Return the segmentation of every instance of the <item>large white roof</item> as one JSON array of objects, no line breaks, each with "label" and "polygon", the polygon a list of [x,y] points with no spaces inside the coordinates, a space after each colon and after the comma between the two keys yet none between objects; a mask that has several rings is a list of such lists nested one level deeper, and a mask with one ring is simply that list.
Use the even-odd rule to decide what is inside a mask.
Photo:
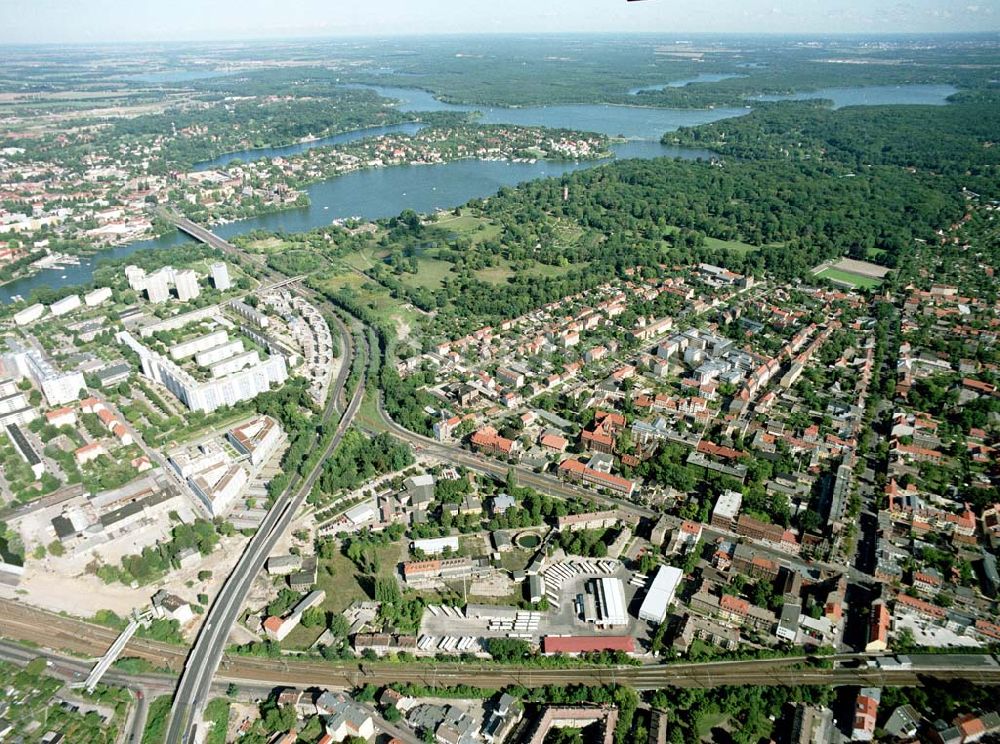
[{"label": "large white roof", "polygon": [[683,575],[680,569],[668,566],[661,566],[648,591],[639,611],[639,618],[654,622],[663,622],[668,608],[673,599]]}]

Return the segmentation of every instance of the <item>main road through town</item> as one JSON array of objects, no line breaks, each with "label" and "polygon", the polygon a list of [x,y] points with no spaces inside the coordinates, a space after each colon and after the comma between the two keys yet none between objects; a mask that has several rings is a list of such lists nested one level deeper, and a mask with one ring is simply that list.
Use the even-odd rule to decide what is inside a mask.
[{"label": "main road through town", "polygon": [[[320,457],[315,459],[309,472],[297,475],[277,498],[222,587],[208,611],[182,671],[171,709],[165,740],[166,744],[195,741],[200,718],[228,640],[229,634],[243,607],[251,586],[274,546],[283,535],[318,479],[325,461],[339,444],[358,411],[364,395],[365,384],[363,376],[341,415],[336,430]],[[321,418],[324,425],[332,421],[338,413],[338,404],[354,363],[365,365],[367,356],[363,348],[355,348],[350,330],[338,321],[343,343],[342,366]],[[253,257],[186,219],[173,217],[178,227],[202,242],[241,259],[252,259],[260,271],[258,278],[263,279],[270,273]]]}]

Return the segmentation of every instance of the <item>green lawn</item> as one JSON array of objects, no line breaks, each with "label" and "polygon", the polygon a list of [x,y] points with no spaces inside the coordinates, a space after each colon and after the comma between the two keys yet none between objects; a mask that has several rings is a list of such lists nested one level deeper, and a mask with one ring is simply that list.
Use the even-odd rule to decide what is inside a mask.
[{"label": "green lawn", "polygon": [[376,250],[370,247],[348,253],[343,255],[341,259],[346,265],[354,269],[365,271],[371,268],[376,264],[382,262],[389,253],[385,250]]},{"label": "green lawn", "polygon": [[468,237],[474,246],[486,240],[497,238],[501,232],[501,227],[490,220],[473,215],[464,209],[461,217],[455,217],[449,214],[441,217],[434,225],[453,232],[460,237]]},{"label": "green lawn", "polygon": [[454,264],[450,262],[426,256],[417,257],[418,269],[417,274],[403,273],[399,277],[403,284],[415,288],[423,288],[431,290],[436,290],[440,288],[444,280],[452,271]]},{"label": "green lawn", "polygon": [[403,307],[403,303],[389,295],[389,291],[369,278],[354,272],[346,272],[332,275],[321,280],[324,287],[336,291],[346,290],[353,294],[357,300],[369,308],[384,322],[392,322],[399,330],[404,326],[408,329],[413,328],[419,321],[421,317],[416,311]]},{"label": "green lawn", "polygon": [[757,250],[757,247],[740,241],[730,240],[723,240],[715,238],[706,237],[706,245],[710,248],[729,250],[739,254],[745,254]]},{"label": "green lawn", "polygon": [[[356,566],[343,554],[339,553],[331,559],[321,559],[317,579],[317,588],[324,590],[327,594],[322,607],[329,612],[340,613],[355,601],[371,599],[363,584],[365,577],[358,572]],[[406,540],[397,543],[377,548],[380,567],[379,576],[393,576],[399,563],[407,558]]]},{"label": "green lawn", "polygon": [[253,252],[264,253],[269,253],[287,249],[290,244],[276,237],[270,237],[264,239],[249,241],[247,244],[247,249]]},{"label": "green lawn", "polygon": [[818,277],[828,279],[845,283],[855,287],[868,289],[877,287],[882,283],[880,279],[861,275],[838,269],[832,267],[828,267],[817,274]]},{"label": "green lawn", "polygon": [[310,648],[324,631],[324,627],[306,627],[300,623],[282,642],[282,648],[289,650],[305,650]]},{"label": "green lawn", "polygon": [[[515,273],[508,261],[502,259],[497,266],[476,270],[475,275],[478,280],[490,284],[499,285],[507,282]],[[531,276],[546,278],[562,276],[571,271],[585,268],[589,262],[583,262],[564,266],[554,266],[538,263],[534,264],[527,273]]]},{"label": "green lawn", "polygon": [[475,271],[475,275],[477,279],[485,283],[496,285],[505,284],[514,275],[514,271],[507,265],[492,267]]}]

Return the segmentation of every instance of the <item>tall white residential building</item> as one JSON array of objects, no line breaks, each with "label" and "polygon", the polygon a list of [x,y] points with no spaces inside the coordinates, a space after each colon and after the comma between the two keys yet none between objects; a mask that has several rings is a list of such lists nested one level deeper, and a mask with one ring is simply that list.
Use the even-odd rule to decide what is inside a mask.
[{"label": "tall white residential building", "polygon": [[255,350],[250,350],[217,362],[209,366],[209,370],[212,378],[221,378],[239,371],[245,368],[260,364],[260,360],[259,353]]},{"label": "tall white residential building", "polygon": [[144,280],[143,286],[146,292],[149,302],[154,303],[162,303],[168,301],[170,296],[169,289],[169,279],[168,274],[161,269],[153,274],[147,276]]},{"label": "tall white residential building", "polygon": [[12,352],[6,356],[11,363],[6,366],[16,368],[20,377],[29,377],[40,389],[47,403],[51,406],[59,406],[79,399],[79,392],[86,387],[83,374],[79,372],[61,372],[36,349],[11,341],[9,345]]},{"label": "tall white residential building", "polygon": [[170,348],[169,352],[172,359],[176,361],[186,358],[227,343],[228,341],[228,332],[223,329],[176,344]]},{"label": "tall white residential building", "polygon": [[125,268],[125,275],[132,290],[141,291],[145,288],[146,272],[144,269],[133,265],[130,265]]},{"label": "tall white residential building", "polygon": [[19,326],[27,325],[42,317],[46,311],[46,307],[40,303],[36,303],[18,312],[13,316],[15,324]]},{"label": "tall white residential building", "polygon": [[199,296],[200,290],[196,273],[191,269],[174,272],[174,281],[179,300],[184,301],[189,301]]},{"label": "tall white residential building", "polygon": [[102,287],[84,295],[84,302],[89,307],[94,307],[99,305],[112,298],[112,290],[108,287]]},{"label": "tall white residential building", "polygon": [[50,311],[53,316],[61,316],[79,308],[82,305],[80,295],[70,295],[53,303],[50,307]]},{"label": "tall white residential building", "polygon": [[227,264],[220,262],[216,262],[210,267],[211,277],[214,287],[220,291],[225,291],[232,287]]},{"label": "tall white residential building", "polygon": [[[242,401],[253,399],[258,395],[284,383],[288,378],[287,368],[283,357],[276,355],[226,376],[199,382],[177,364],[145,346],[126,331],[118,333],[118,340],[136,352],[142,362],[143,372],[146,376],[163,385],[189,408],[196,411],[212,412],[223,406],[230,406]],[[196,353],[202,349],[193,349],[191,353]]]},{"label": "tall white residential building", "polygon": [[252,324],[262,329],[266,329],[269,326],[270,320],[266,314],[259,311],[242,301],[235,300],[229,303],[231,309],[240,316]]},{"label": "tall white residential building", "polygon": [[209,367],[218,362],[244,352],[244,346],[243,341],[239,339],[225,342],[211,348],[198,352],[195,356],[196,364],[202,367]]}]

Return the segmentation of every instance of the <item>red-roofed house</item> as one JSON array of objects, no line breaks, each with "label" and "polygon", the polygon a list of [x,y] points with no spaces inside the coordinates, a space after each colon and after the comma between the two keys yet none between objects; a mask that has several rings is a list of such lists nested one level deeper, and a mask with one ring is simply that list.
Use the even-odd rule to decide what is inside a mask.
[{"label": "red-roofed house", "polygon": [[76,424],[76,415],[74,409],[67,407],[62,407],[49,412],[45,414],[47,423],[55,427],[72,426]]},{"label": "red-roofed house", "polygon": [[627,496],[631,496],[635,489],[635,484],[630,480],[595,470],[590,468],[580,461],[572,459],[566,459],[559,466],[559,474],[569,480],[585,482],[598,487],[602,487]]},{"label": "red-roofed house", "polygon": [[852,727],[852,741],[871,741],[874,737],[874,733],[879,702],[878,691],[866,688],[860,692],[855,702],[854,721]]},{"label": "red-roofed house", "polygon": [[564,437],[553,434],[544,434],[540,439],[540,443],[543,448],[560,453],[565,451],[569,443]]},{"label": "red-roofed house", "polygon": [[938,606],[917,598],[911,597],[905,594],[899,594],[896,598],[896,609],[920,615],[932,620],[940,621],[946,618],[946,611],[942,608]]},{"label": "red-roofed house", "polygon": [[74,453],[74,456],[78,465],[83,465],[93,461],[103,455],[107,454],[106,450],[100,442],[94,442],[78,448]]},{"label": "red-roofed house", "polygon": [[499,435],[495,429],[487,426],[474,433],[471,440],[473,447],[477,450],[488,454],[497,455],[510,456],[516,452],[518,445],[516,441],[505,438]]},{"label": "red-roofed house", "polygon": [[866,653],[883,652],[888,649],[888,639],[891,617],[887,607],[883,601],[877,600],[871,607],[868,642],[865,649]]}]

